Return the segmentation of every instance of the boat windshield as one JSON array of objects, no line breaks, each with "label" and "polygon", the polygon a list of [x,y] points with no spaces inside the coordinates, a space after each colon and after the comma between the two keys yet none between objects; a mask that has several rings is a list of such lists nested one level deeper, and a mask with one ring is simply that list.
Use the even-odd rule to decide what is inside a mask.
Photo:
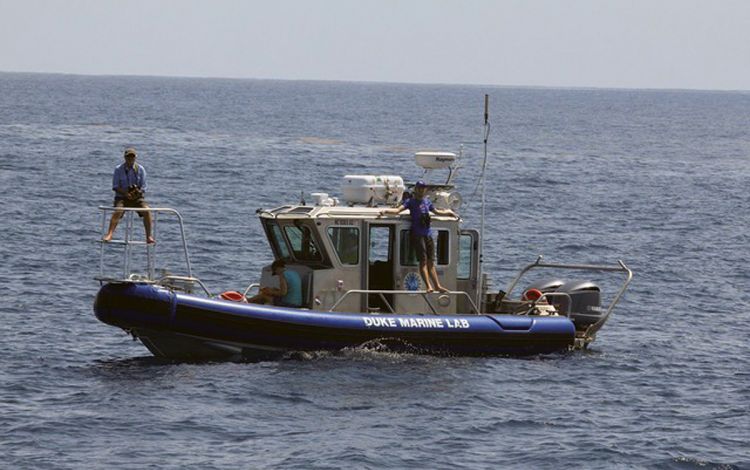
[{"label": "boat windshield", "polygon": [[321,249],[319,242],[315,234],[315,228],[312,222],[296,220],[288,220],[280,223],[275,220],[264,220],[263,224],[270,244],[275,256],[280,259],[308,264],[328,264],[327,258]]},{"label": "boat windshield", "polygon": [[282,233],[281,229],[277,223],[273,222],[274,223],[268,223],[266,232],[273,250],[278,257],[282,259],[291,259],[290,251]]},{"label": "boat windshield", "polygon": [[301,261],[313,261],[318,262],[322,261],[322,256],[311,230],[308,226],[299,224],[284,226],[284,231],[288,240],[295,259]]}]

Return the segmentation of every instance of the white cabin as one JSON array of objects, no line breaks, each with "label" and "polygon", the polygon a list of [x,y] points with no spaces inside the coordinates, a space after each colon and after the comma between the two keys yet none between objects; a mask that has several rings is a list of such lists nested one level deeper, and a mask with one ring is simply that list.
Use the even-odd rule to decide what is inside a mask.
[{"label": "white cabin", "polygon": [[[322,194],[315,198],[316,205],[288,205],[269,210],[260,210],[259,215],[275,259],[284,259],[288,267],[301,275],[305,308],[326,310],[335,305],[348,290],[384,291],[411,291],[415,293],[365,293],[347,296],[337,307],[336,311],[388,312],[392,309],[397,313],[430,312],[423,295],[415,294],[424,289],[415,252],[410,245],[410,216],[408,210],[398,215],[379,216],[382,209],[399,204],[404,190],[403,183],[399,177],[370,177],[346,175],[345,188],[359,185],[360,189],[348,191],[350,197],[340,205],[331,205],[337,201]],[[477,300],[479,292],[478,231],[462,229],[458,218],[433,215],[431,224],[436,246],[435,265],[442,284],[451,291],[464,292],[469,295],[450,295],[432,294],[434,308],[440,313],[473,313],[470,299]],[[270,265],[263,269],[261,284],[270,282]],[[427,194],[446,189],[446,185],[434,185]],[[371,180],[376,188],[371,191],[363,183]],[[388,182],[389,189],[383,189],[383,180]]]}]

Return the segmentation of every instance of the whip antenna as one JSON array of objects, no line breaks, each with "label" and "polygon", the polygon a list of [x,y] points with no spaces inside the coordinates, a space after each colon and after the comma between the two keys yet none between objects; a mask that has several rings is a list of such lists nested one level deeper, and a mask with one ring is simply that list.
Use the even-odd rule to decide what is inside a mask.
[{"label": "whip antenna", "polygon": [[480,305],[482,292],[484,291],[483,268],[482,270],[483,258],[484,228],[485,222],[485,179],[487,163],[488,159],[487,154],[487,146],[490,129],[489,116],[489,96],[485,93],[484,102],[484,156],[480,178],[481,194],[481,211],[480,226],[479,249],[479,282],[480,288],[477,293],[477,305]]},{"label": "whip antenna", "polygon": [[[489,121],[490,115],[490,95],[484,95],[484,125],[486,126]],[[485,133],[484,140],[485,145],[487,142],[487,136]]]}]

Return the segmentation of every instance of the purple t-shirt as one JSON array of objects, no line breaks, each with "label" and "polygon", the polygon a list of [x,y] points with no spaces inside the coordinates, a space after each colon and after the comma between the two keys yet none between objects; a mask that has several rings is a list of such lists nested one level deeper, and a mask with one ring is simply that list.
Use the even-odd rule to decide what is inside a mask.
[{"label": "purple t-shirt", "polygon": [[422,223],[422,214],[426,214],[434,209],[432,202],[426,197],[418,201],[416,198],[411,198],[404,202],[402,206],[409,209],[412,223],[411,230],[413,236],[425,236],[432,237],[432,232],[429,227],[425,227]]}]

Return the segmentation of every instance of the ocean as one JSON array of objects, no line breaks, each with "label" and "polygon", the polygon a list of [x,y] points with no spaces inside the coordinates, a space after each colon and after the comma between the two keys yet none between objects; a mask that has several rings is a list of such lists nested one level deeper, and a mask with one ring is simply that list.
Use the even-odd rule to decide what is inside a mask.
[{"label": "ocean", "polygon": [[[519,88],[447,85],[55,75],[0,73],[0,182],[2,186],[0,334],[0,468],[438,468],[660,468],[665,469],[750,468],[750,191],[750,92]],[[490,100],[484,269],[498,290],[540,253],[550,262],[612,264],[621,258],[636,274],[629,290],[589,350],[534,358],[445,358],[367,350],[291,354],[278,361],[190,363],[159,361],[123,332],[98,322],[91,311],[99,272],[100,205],[112,204],[111,177],[125,147],[134,146],[149,175],[148,203],[178,209],[184,217],[194,272],[214,292],[246,287],[272,257],[254,210],[298,201],[301,194],[322,191],[339,197],[344,174],[397,174],[412,182],[422,176],[412,154],[423,149],[463,152],[457,182],[465,202],[461,212],[466,227],[479,228],[480,198],[476,190],[482,162],[484,93]],[[610,296],[620,279],[605,279],[601,284]]]}]

